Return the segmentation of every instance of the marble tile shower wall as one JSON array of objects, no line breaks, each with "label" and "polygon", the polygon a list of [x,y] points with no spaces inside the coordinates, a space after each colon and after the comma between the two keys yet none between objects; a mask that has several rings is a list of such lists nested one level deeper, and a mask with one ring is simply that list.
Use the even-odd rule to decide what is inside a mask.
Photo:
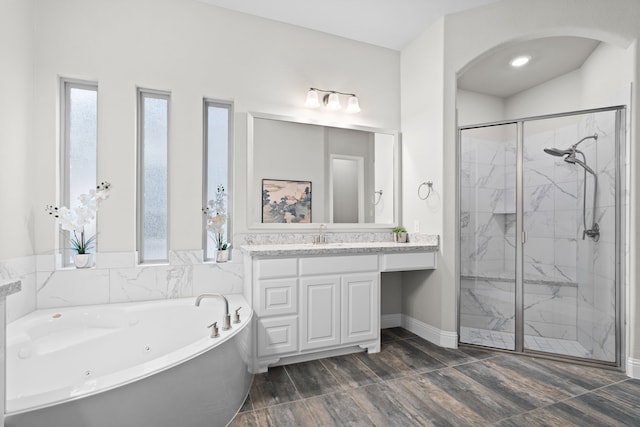
[{"label": "marble tile shower wall", "polygon": [[[525,279],[530,280],[545,280],[572,283],[576,282],[577,255],[578,211],[581,202],[578,198],[578,175],[576,167],[544,153],[543,149],[576,140],[578,130],[576,125],[526,136],[524,151],[524,217],[528,238],[525,250]],[[475,138],[466,138],[462,149],[461,174],[461,248],[463,275],[494,275],[501,273],[512,277],[515,271],[515,203],[516,163],[515,142],[511,139],[484,140]]]},{"label": "marble tile shower wall", "polygon": [[[461,161],[460,189],[461,235],[461,263],[462,275],[491,276],[499,272],[514,272],[515,266],[510,264],[508,255],[505,250],[508,223],[515,220],[515,216],[507,212],[515,212],[515,204],[510,205],[507,193],[507,168],[512,168],[506,164],[509,152],[506,148],[507,143],[502,141],[502,135],[498,133],[495,139],[487,139],[466,137],[462,146]],[[514,161],[508,165],[515,165]]]},{"label": "marble tile shower wall", "polygon": [[[582,148],[589,165],[598,175],[598,193],[596,201],[596,220],[600,226],[600,238],[597,243],[590,239],[581,240],[581,229],[578,240],[578,341],[597,358],[611,361],[615,360],[615,307],[616,254],[615,211],[616,194],[615,181],[616,176],[615,137],[615,112],[603,112],[583,117],[578,125],[580,136],[598,134],[598,141],[585,141]],[[592,198],[593,180],[589,175],[587,183],[587,226],[589,227],[593,217]],[[582,185],[579,191],[579,203],[582,204]]]},{"label": "marble tile shower wall", "polygon": [[[516,150],[514,134],[496,133],[494,139],[466,138],[462,148],[461,175],[461,240],[462,290],[461,324],[513,333],[515,316],[514,297],[515,254]],[[524,255],[525,289],[525,335],[531,335],[576,340],[577,274],[577,242],[578,177],[575,167],[544,153],[543,148],[576,140],[578,132],[577,125],[526,135],[523,155],[525,172],[523,186],[524,217],[528,238]]]},{"label": "marble tile shower wall", "polygon": [[[543,131],[525,133],[524,155],[524,217],[528,238],[525,248],[525,334],[577,340],[597,358],[612,361],[615,354],[614,314],[615,300],[615,112],[607,112],[583,116],[575,123]],[[515,143],[497,133],[493,139],[465,138],[461,158],[461,228],[462,291],[461,324],[503,331],[513,331],[513,284],[503,278],[513,278],[515,267],[515,181]],[[600,241],[582,240],[583,169],[543,153],[546,147],[566,148],[586,136],[598,132],[598,141],[586,140],[579,148],[585,153],[588,163],[598,174],[598,195],[596,205],[596,220],[601,226]],[[592,200],[593,178],[587,174],[587,228],[592,220]]]},{"label": "marble tile shower wall", "polygon": [[564,162],[561,158],[548,155],[543,150],[548,147],[566,148],[578,140],[578,130],[576,124],[533,134],[527,133],[525,125],[525,139],[523,156],[524,166],[523,182],[524,228],[527,232],[527,242],[524,248],[524,268],[525,280],[541,280],[575,285],[577,278],[577,242],[576,238],[580,225],[578,214],[580,208],[578,170],[576,166]]},{"label": "marble tile shower wall", "polygon": [[[461,282],[461,298],[460,319],[461,325],[481,329],[511,333],[515,332],[514,280],[494,278],[462,277]],[[524,290],[527,297],[527,305],[532,307],[526,311],[524,330],[525,335],[572,340],[577,340],[576,320],[577,310],[576,297],[577,291],[575,286],[568,286],[550,283],[524,283]]]}]

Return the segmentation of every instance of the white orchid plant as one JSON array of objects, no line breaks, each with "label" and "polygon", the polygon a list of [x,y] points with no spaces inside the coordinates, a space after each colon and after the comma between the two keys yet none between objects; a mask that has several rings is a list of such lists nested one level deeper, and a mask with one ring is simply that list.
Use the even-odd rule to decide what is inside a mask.
[{"label": "white orchid plant", "polygon": [[61,228],[72,233],[71,240],[71,248],[79,254],[86,254],[93,246],[96,239],[95,235],[85,238],[85,232],[84,227],[89,225],[95,219],[100,203],[108,198],[111,187],[109,182],[104,181],[97,185],[95,190],[90,190],[88,194],[81,194],[78,198],[80,204],[76,207],[71,209],[64,206],[60,207],[52,205],[47,205],[45,209],[48,213],[58,219]]},{"label": "white orchid plant", "polygon": [[227,194],[223,185],[218,185],[214,200],[209,200],[206,207],[202,209],[203,214],[207,216],[207,223],[206,227],[208,231],[212,233],[217,250],[225,250],[229,248],[230,244],[225,241],[225,235],[224,231],[227,222],[226,201]]}]

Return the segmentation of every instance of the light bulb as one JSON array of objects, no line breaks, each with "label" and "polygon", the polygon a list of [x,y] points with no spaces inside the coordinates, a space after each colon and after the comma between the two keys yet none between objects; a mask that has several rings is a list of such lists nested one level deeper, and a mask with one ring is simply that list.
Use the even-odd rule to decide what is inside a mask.
[{"label": "light bulb", "polygon": [[527,55],[523,56],[520,56],[515,58],[511,60],[510,65],[513,67],[521,67],[525,65],[531,60],[531,56],[525,56]]},{"label": "light bulb", "polygon": [[310,89],[307,94],[305,103],[305,107],[312,108],[316,108],[320,106],[320,104],[317,91],[313,89]]},{"label": "light bulb", "polygon": [[358,98],[354,95],[353,95],[349,97],[347,106],[346,111],[346,112],[351,113],[357,113],[361,111],[359,104]]},{"label": "light bulb", "polygon": [[332,93],[327,96],[325,96],[325,98],[326,108],[330,110],[338,110],[342,107],[341,106],[338,94],[336,93]]}]

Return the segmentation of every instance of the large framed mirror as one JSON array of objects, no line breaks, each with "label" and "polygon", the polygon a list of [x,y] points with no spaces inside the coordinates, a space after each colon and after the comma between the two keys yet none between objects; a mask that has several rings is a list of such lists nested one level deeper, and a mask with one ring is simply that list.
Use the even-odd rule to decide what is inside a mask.
[{"label": "large framed mirror", "polygon": [[247,201],[249,229],[282,229],[315,229],[321,224],[327,224],[329,228],[344,230],[386,229],[396,225],[400,216],[400,133],[395,131],[352,125],[330,124],[259,113],[248,113],[247,121],[248,127]]}]

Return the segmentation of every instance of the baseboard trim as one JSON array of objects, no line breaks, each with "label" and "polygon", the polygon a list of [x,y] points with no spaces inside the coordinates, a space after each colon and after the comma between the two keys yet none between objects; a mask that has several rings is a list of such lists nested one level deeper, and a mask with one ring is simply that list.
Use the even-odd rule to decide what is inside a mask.
[{"label": "baseboard trim", "polygon": [[626,371],[626,375],[632,378],[636,379],[640,379],[640,359],[628,358],[627,361]]},{"label": "baseboard trim", "polygon": [[402,315],[402,327],[426,340],[431,342],[439,346],[449,348],[457,348],[458,340],[457,332],[444,331],[406,315]]},{"label": "baseboard trim", "polygon": [[398,327],[402,326],[402,313],[397,313],[394,314],[381,315],[380,320],[380,328],[383,329]]}]

